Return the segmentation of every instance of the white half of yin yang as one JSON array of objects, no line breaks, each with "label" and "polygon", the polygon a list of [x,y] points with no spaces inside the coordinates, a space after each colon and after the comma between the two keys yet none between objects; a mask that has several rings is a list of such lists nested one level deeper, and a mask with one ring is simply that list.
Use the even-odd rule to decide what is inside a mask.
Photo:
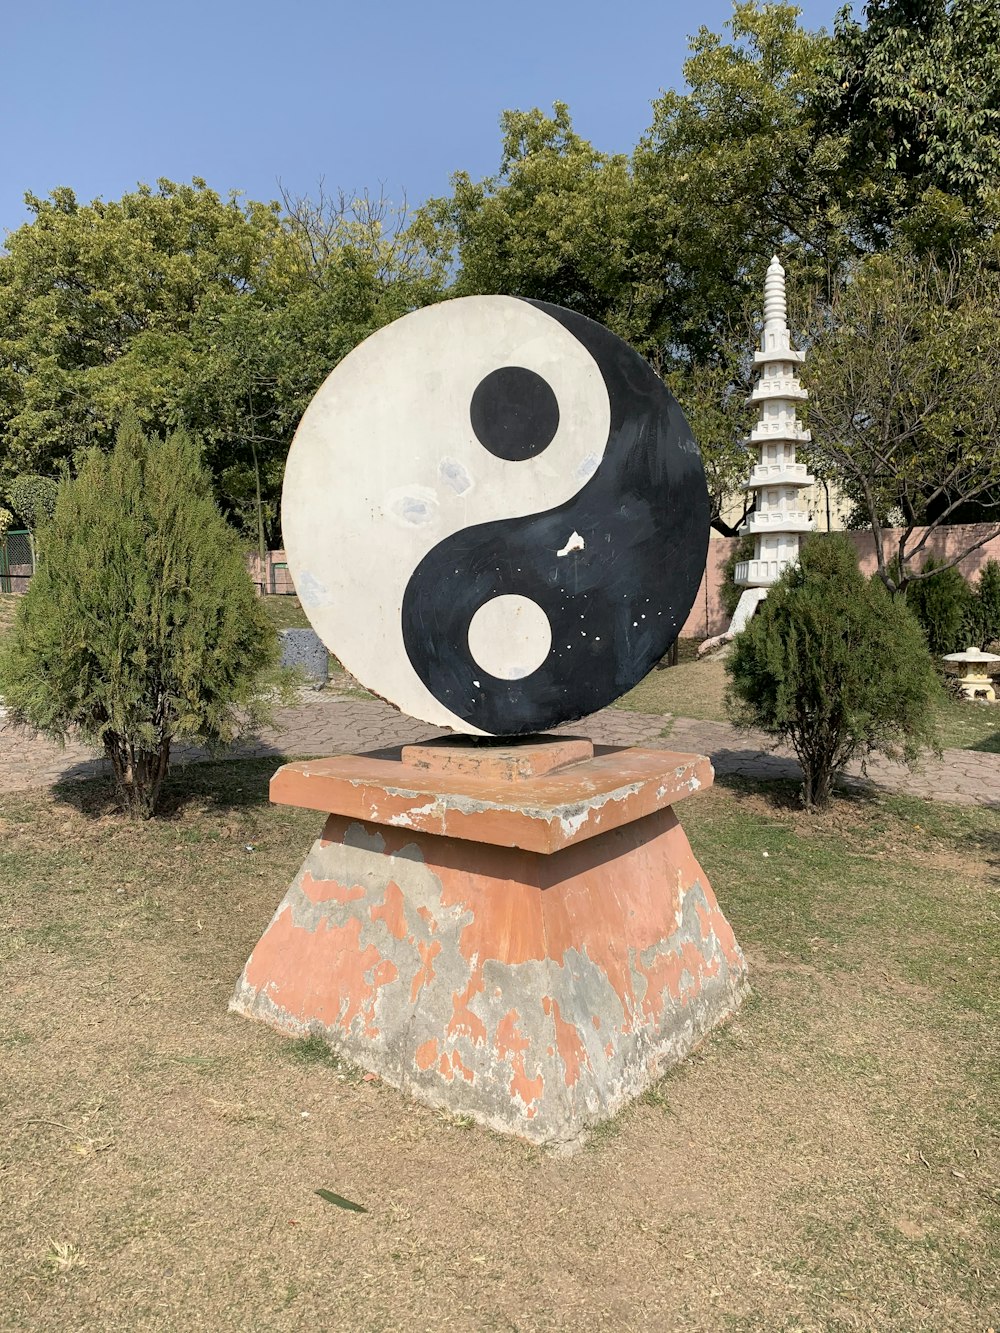
[{"label": "white half of yin yang", "polygon": [[[425,686],[411,666],[402,638],[401,609],[407,582],[424,556],[444,539],[471,525],[540,513],[570,500],[596,471],[607,445],[611,407],[601,370],[582,344],[553,319],[527,302],[502,296],[456,298],[412,313],[375,333],[346,357],[327,378],[308,406],[292,443],[283,480],[282,523],[288,567],[304,609],[323,643],[364,686],[414,717],[461,732],[484,734],[446,708]],[[482,446],[471,429],[470,405],[476,388],[487,375],[504,366],[524,367],[540,375],[554,391],[559,410],[558,428],[549,446],[520,462],[498,458]],[[530,673],[547,654],[547,618],[530,602],[518,608],[509,595],[502,606],[484,608],[471,632],[470,650],[489,676],[510,680]]]}]

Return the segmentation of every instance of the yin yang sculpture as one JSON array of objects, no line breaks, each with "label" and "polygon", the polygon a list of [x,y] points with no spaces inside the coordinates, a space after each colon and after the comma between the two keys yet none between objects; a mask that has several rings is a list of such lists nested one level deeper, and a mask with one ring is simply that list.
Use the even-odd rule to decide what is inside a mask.
[{"label": "yin yang sculpture", "polygon": [[597,711],[636,684],[672,645],[693,604],[704,568],[709,530],[709,503],[700,454],[676,402],[646,362],[617,336],[585,317],[553,305],[508,297],[457,298],[410,314],[372,335],[337,366],[308,405],[291,447],[284,480],[282,522],[288,565],[304,609],[324,643],[365,687],[418,719],[468,734],[508,736],[536,733]]}]

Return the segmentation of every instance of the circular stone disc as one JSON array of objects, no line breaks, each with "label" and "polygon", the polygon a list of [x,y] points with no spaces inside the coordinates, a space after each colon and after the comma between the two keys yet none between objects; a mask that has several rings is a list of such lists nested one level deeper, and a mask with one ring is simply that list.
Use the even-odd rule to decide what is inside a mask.
[{"label": "circular stone disc", "polygon": [[676,402],[646,362],[606,328],[561,307],[504,296],[454,299],[414,312],[374,334],[339,363],[313,398],[295,435],[285,472],[282,523],[289,570],[306,613],[323,642],[364,686],[416,718],[468,734],[517,735],[542,731],[601,709],[638,682],[669,649],[692,607],[706,559],[710,508],[699,452]]}]

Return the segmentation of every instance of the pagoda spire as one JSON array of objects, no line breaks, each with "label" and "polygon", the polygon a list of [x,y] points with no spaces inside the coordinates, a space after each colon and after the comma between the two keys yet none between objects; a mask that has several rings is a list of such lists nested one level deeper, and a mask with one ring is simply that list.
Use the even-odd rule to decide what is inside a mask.
[{"label": "pagoda spire", "polygon": [[773,255],[767,270],[764,287],[764,332],[762,336],[762,350],[767,350],[766,331],[781,332],[788,334],[785,286],[785,272],[777,255]]}]

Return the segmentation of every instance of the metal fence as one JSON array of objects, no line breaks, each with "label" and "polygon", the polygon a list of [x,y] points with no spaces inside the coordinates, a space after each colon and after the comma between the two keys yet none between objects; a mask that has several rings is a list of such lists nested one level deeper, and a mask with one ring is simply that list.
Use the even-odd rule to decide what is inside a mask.
[{"label": "metal fence", "polygon": [[24,592],[33,573],[33,549],[29,533],[25,530],[11,530],[0,541],[0,592],[9,593]]}]

